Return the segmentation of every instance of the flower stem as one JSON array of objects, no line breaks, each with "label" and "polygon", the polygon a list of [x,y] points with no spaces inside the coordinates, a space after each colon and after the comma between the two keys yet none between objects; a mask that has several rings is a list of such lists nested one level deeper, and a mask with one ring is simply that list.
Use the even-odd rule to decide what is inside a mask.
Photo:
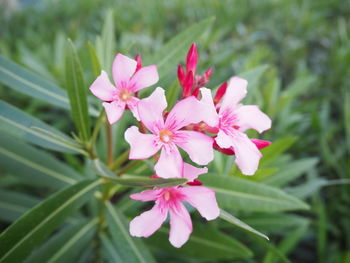
[{"label": "flower stem", "polygon": [[120,167],[128,158],[129,154],[130,151],[128,150],[123,153],[110,165],[110,169],[113,171]]},{"label": "flower stem", "polygon": [[107,165],[110,166],[112,165],[113,161],[113,145],[112,130],[112,126],[106,121],[105,123],[107,139]]}]

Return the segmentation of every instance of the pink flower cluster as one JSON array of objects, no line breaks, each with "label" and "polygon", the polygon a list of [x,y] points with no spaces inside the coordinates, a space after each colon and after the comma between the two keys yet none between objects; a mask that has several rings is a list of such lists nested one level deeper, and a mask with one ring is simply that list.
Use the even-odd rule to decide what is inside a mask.
[{"label": "pink flower cluster", "polygon": [[164,90],[158,86],[148,98],[138,99],[138,90],[154,85],[159,79],[156,65],[142,67],[141,57],[137,56],[134,60],[118,53],[113,63],[112,71],[115,85],[111,84],[106,73],[102,71],[101,75],[92,83],[90,90],[97,97],[102,100],[110,124],[117,122],[121,117],[125,109],[129,109],[138,121],[140,129],[136,126],[129,127],[125,133],[125,139],[130,145],[130,159],[145,159],[155,156],[157,161],[154,167],[157,177],[168,178],[188,178],[188,184],[169,188],[156,188],[131,195],[132,199],[145,202],[154,200],[155,204],[152,209],[139,215],[130,222],[130,234],[139,237],[148,237],[157,231],[170,214],[170,231],[169,242],[176,247],[181,247],[188,239],[192,230],[192,223],[188,212],[182,202],[186,202],[198,210],[201,215],[208,220],[212,220],[218,217],[220,212],[216,200],[214,191],[206,187],[196,178],[200,175],[207,172],[207,168],[198,168],[183,161],[179,148],[183,149],[188,155],[190,160],[198,165],[205,166],[214,159],[214,149],[226,154],[236,154],[236,163],[244,175],[253,175],[258,167],[259,161],[262,156],[259,149],[269,146],[270,142],[256,139],[251,139],[244,133],[248,129],[254,129],[260,133],[271,127],[271,120],[256,105],[244,105],[239,102],[247,95],[247,81],[238,77],[232,77],[228,83],[221,84],[213,100],[210,89],[202,87],[208,82],[213,70],[209,69],[202,75],[196,75],[198,57],[195,43],[190,48],[187,57],[186,70],[180,65],[178,69],[178,78],[183,90],[183,96],[170,111],[166,113],[167,103]]}]

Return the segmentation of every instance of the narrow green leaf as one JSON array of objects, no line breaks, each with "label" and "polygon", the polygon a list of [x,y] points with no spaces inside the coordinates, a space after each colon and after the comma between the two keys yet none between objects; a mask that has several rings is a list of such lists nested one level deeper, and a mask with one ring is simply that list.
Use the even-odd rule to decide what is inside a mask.
[{"label": "narrow green leaf", "polygon": [[241,217],[242,220],[255,228],[268,233],[280,233],[297,227],[300,225],[304,224],[307,219],[303,217],[296,215],[292,214],[272,213],[254,213]]},{"label": "narrow green leaf", "polygon": [[260,162],[260,165],[266,164],[268,163],[283,153],[294,144],[297,139],[297,137],[286,137],[284,138],[277,140],[279,141],[274,141],[271,145],[261,150],[263,156]]},{"label": "narrow green leaf", "polygon": [[106,70],[109,73],[111,73],[112,63],[113,60],[115,55],[114,53],[115,45],[115,41],[114,22],[113,11],[114,10],[110,9],[106,12],[103,28],[102,30],[101,41],[103,49],[102,52],[102,58],[100,59],[102,66],[102,68]]},{"label": "narrow green leaf", "polygon": [[117,252],[117,249],[112,242],[108,236],[104,233],[100,234],[100,239],[102,243],[102,247],[104,252],[104,256],[106,261],[111,263],[118,262],[123,262],[122,258],[120,256]]},{"label": "narrow green leaf", "polygon": [[0,235],[0,262],[22,262],[34,248],[44,241],[47,236],[75,210],[85,203],[90,198],[92,191],[102,182],[99,180],[86,180],[66,188],[61,191],[56,193],[26,213]]},{"label": "narrow green leaf", "polygon": [[3,132],[0,132],[0,165],[3,170],[22,177],[24,182],[25,181],[35,185],[43,185],[54,188],[60,188],[69,184],[74,184],[77,180],[81,179],[81,176],[71,168],[63,163],[57,160],[45,152],[43,152],[14,138]]},{"label": "narrow green leaf", "polygon": [[202,177],[201,180],[206,186],[216,191],[217,199],[221,208],[226,209],[252,211],[265,211],[269,212],[278,211],[283,211],[301,209],[309,209],[308,205],[296,198],[278,189],[258,183],[242,179],[231,177],[233,176],[224,176],[209,174],[209,175]]},{"label": "narrow green leaf", "polygon": [[65,109],[69,109],[69,102],[65,91],[57,86],[57,85],[32,72],[14,63],[0,55],[0,81],[5,84],[19,92],[20,92],[48,103]]},{"label": "narrow green leaf", "polygon": [[231,236],[225,235],[209,224],[202,225],[196,224],[193,232],[187,242],[179,249],[172,246],[169,242],[169,229],[165,227],[161,227],[155,234],[148,239],[147,243],[151,244],[154,248],[162,251],[166,251],[179,256],[178,262],[181,262],[181,257],[210,260],[227,259],[248,258],[252,256],[252,252],[244,245]]},{"label": "narrow green leaf", "polygon": [[5,221],[8,222],[12,222],[22,215],[23,214],[28,210],[34,206],[40,201],[39,199],[23,193],[20,193],[1,189],[0,194],[0,219]]},{"label": "narrow green leaf", "polygon": [[262,65],[237,75],[247,80],[248,81],[249,91],[246,97],[244,100],[246,104],[250,104],[254,102],[260,105],[262,105],[263,101],[262,100],[262,96],[260,90],[258,89],[258,85],[261,78],[264,72],[268,69],[268,65]]},{"label": "narrow green leaf", "polygon": [[102,177],[112,181],[118,184],[134,187],[153,187],[158,186],[156,187],[163,188],[179,185],[184,183],[188,180],[184,178],[171,178],[167,179],[159,178],[147,178],[140,176],[123,175],[122,177],[117,177],[113,172],[108,169],[109,168],[97,159],[93,161],[96,173]]},{"label": "narrow green leaf", "polygon": [[101,72],[101,68],[100,63],[95,50],[91,42],[88,42],[87,44],[88,50],[89,48],[90,59],[92,67],[95,77],[99,76]]},{"label": "narrow green leaf", "polygon": [[254,229],[250,226],[240,220],[229,213],[221,209],[220,212],[220,218],[224,220],[241,228],[253,233],[266,239],[269,240],[269,238],[264,234]]},{"label": "narrow green leaf", "polygon": [[152,64],[156,64],[158,69],[160,78],[164,77],[168,73],[171,71],[175,71],[177,66],[181,61],[185,59],[186,53],[190,47],[191,43],[198,41],[201,37],[211,25],[216,18],[212,17],[211,18],[207,18],[189,27],[174,37],[169,41],[161,48],[151,57],[144,59],[146,65]]},{"label": "narrow green leaf", "polygon": [[[70,138],[56,129],[20,110],[3,101],[0,101],[0,130],[4,130],[9,133],[26,141],[40,146],[46,148],[62,152],[79,153],[83,152],[80,145]],[[33,126],[37,127],[37,129],[32,129]]]},{"label": "narrow green leaf", "polygon": [[296,161],[294,161],[284,166],[283,167],[279,172],[271,176],[266,178],[261,181],[262,182],[269,185],[281,187],[286,185],[290,182],[296,179],[311,169],[317,164],[318,160],[318,158],[306,158]]},{"label": "narrow green leaf", "polygon": [[[293,231],[289,232],[289,234],[278,244],[277,248],[282,254],[286,255],[291,252],[303,237],[304,237],[308,227],[308,223],[299,226],[298,228]],[[278,258],[273,251],[269,251],[266,255],[264,259],[263,263],[272,263],[277,262]]]},{"label": "narrow green leaf", "polygon": [[128,226],[126,218],[115,208],[112,205],[108,200],[105,204],[107,211],[107,219],[108,227],[111,233],[114,245],[124,262],[128,262],[132,263],[136,262],[145,263],[151,263],[155,261],[151,254],[140,239],[134,238],[129,234]]},{"label": "narrow green leaf", "polygon": [[66,82],[66,86],[69,98],[72,116],[77,129],[79,133],[80,139],[84,142],[88,142],[90,134],[90,121],[88,113],[87,94],[87,88],[84,83],[82,69],[79,60],[72,42],[68,40],[66,48],[65,67]]},{"label": "narrow green leaf", "polygon": [[48,262],[46,263],[61,262],[74,262],[77,258],[78,255],[89,242],[91,242],[97,227],[98,219],[96,218],[86,222],[80,222],[74,225],[69,226],[65,228],[55,235],[47,242],[33,253],[30,256],[24,263]]},{"label": "narrow green leaf", "polygon": [[[52,105],[54,105],[64,109],[69,110],[69,100],[66,91],[58,86],[54,83],[46,79],[39,75],[32,72],[0,55],[0,82],[17,91],[25,94],[29,96],[40,100]],[[89,110],[90,115],[94,116],[98,116],[98,112],[94,108],[90,107]]]}]

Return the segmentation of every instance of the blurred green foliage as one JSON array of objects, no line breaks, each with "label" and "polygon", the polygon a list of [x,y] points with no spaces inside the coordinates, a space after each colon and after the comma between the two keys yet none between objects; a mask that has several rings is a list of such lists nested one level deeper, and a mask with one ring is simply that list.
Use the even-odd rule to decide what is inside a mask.
[{"label": "blurred green foliage", "polygon": [[[345,0],[270,0],[266,1],[228,0],[215,1],[207,0],[190,1],[132,0],[124,1],[98,0],[24,1],[2,1],[0,10],[0,50],[2,55],[33,71],[61,87],[65,87],[65,47],[67,38],[72,39],[78,51],[86,85],[95,80],[97,64],[91,63],[88,40],[94,48],[103,69],[109,70],[114,54],[119,52],[131,55],[141,53],[145,61],[150,63],[167,41],[196,22],[215,16],[216,20],[210,30],[203,28],[204,34],[198,42],[200,71],[213,66],[215,71],[208,87],[214,89],[221,83],[236,74],[249,80],[249,94],[245,102],[258,104],[273,120],[273,127],[263,138],[275,142],[263,151],[264,156],[257,174],[251,177],[242,176],[232,163],[232,157],[218,155],[208,170],[219,174],[235,176],[234,180],[248,180],[265,186],[278,188],[305,201],[311,206],[311,210],[296,214],[251,212],[232,209],[239,218],[270,237],[269,243],[238,228],[233,228],[226,222],[220,221],[220,228],[223,233],[217,231],[216,222],[211,223],[206,231],[212,232],[213,241],[222,239],[223,246],[216,250],[211,245],[199,243],[206,232],[199,228],[193,235],[193,249],[175,250],[164,243],[163,232],[152,238],[149,243],[159,262],[229,262],[239,254],[229,255],[224,252],[238,239],[252,251],[251,258],[236,262],[350,262],[350,97],[350,2]],[[73,123],[67,112],[38,100],[28,100],[27,96],[9,89],[5,84],[0,89],[1,99],[69,134],[73,129]],[[39,182],[39,186],[45,186],[44,191],[18,183],[22,180],[11,176],[14,170],[7,170],[1,180],[1,201],[26,199],[22,195],[30,194],[21,211],[25,211],[51,192],[50,180]],[[68,154],[57,154],[61,163],[54,164],[62,170],[62,175],[68,175],[61,161],[81,172],[86,171],[81,159]],[[112,129],[116,139],[115,156],[128,148],[120,139],[131,118],[126,118]],[[175,85],[176,67],[162,79],[160,85],[167,89]],[[106,260],[119,257],[111,252],[111,238],[101,233],[102,247],[109,252]],[[123,209],[129,217],[137,214],[138,208],[127,204]],[[2,217],[3,222],[11,222],[22,213]],[[35,149],[26,145],[22,154],[29,157]],[[135,174],[150,170],[145,166],[135,166]],[[8,189],[22,192],[21,196],[13,197]],[[80,258],[99,258],[86,252]],[[99,144],[105,145],[105,136],[101,135]],[[97,150],[104,154],[105,150],[101,145]],[[202,257],[195,253],[204,249]],[[113,215],[110,202],[107,207]],[[35,170],[28,170],[34,177]],[[68,171],[77,177],[76,171]],[[94,250],[97,244],[89,244]],[[20,165],[15,168],[25,171]],[[227,235],[236,239],[228,240]],[[92,105],[99,105],[93,100]]]}]

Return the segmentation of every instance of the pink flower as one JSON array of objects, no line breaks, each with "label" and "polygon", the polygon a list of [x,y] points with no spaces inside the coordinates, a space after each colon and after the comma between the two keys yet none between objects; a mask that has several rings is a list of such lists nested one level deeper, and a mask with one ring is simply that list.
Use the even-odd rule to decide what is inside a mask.
[{"label": "pink flower", "polygon": [[[146,190],[142,192],[133,194],[129,197],[133,199],[145,202],[150,201],[155,201],[155,204],[151,210],[147,211],[136,217],[130,222],[130,232],[132,236],[141,237],[149,237],[157,230],[158,230],[166,219],[169,212],[170,216],[170,232],[169,241],[173,246],[178,248],[187,242],[192,231],[192,222],[189,214],[182,202],[186,202],[198,210],[201,215],[208,220],[212,220],[218,217],[220,212],[216,200],[214,191],[206,187],[200,186],[178,186],[174,187],[161,189],[155,188],[152,190]],[[206,168],[196,168],[184,162],[183,176],[192,180],[200,174],[208,172]]]},{"label": "pink flower", "polygon": [[150,86],[156,83],[159,79],[157,69],[155,65],[143,67],[137,70],[137,61],[118,53],[115,58],[112,68],[112,72],[115,86],[110,82],[106,72],[102,71],[100,76],[94,81],[90,87],[90,90],[95,96],[104,101],[103,106],[106,111],[108,120],[110,124],[117,122],[120,118],[125,110],[126,106],[131,110],[136,119],[139,119],[137,108],[137,103],[140,100],[132,95],[142,89]]},{"label": "pink flower", "polygon": [[198,123],[206,118],[205,114],[202,110],[202,104],[193,96],[188,97],[178,102],[169,113],[165,121],[163,117],[163,112],[167,106],[164,90],[158,87],[148,98],[141,100],[138,104],[138,108],[140,119],[146,127],[153,134],[148,134],[140,133],[136,126],[131,127],[125,131],[125,140],[129,143],[131,148],[129,158],[132,159],[145,159],[150,157],[156,153],[161,149],[160,157],[155,167],[157,175],[164,178],[177,177],[181,177],[183,166],[183,161],[177,146],[179,146],[187,152],[191,160],[200,165],[205,165],[214,159],[213,148],[213,139],[205,134],[195,131],[179,130],[192,123]]},{"label": "pink flower", "polygon": [[247,81],[237,77],[231,78],[219,109],[218,114],[215,108],[210,90],[205,88],[201,88],[203,108],[206,112],[207,118],[205,122],[209,125],[218,129],[218,133],[215,139],[217,145],[223,148],[231,148],[234,152],[236,156],[236,163],[244,175],[253,175],[258,167],[259,161],[262,155],[258,149],[256,143],[252,142],[244,132],[251,128],[256,130],[260,133],[270,128],[271,126],[271,119],[265,114],[255,105],[243,105],[238,103],[246,96],[247,90]]}]

